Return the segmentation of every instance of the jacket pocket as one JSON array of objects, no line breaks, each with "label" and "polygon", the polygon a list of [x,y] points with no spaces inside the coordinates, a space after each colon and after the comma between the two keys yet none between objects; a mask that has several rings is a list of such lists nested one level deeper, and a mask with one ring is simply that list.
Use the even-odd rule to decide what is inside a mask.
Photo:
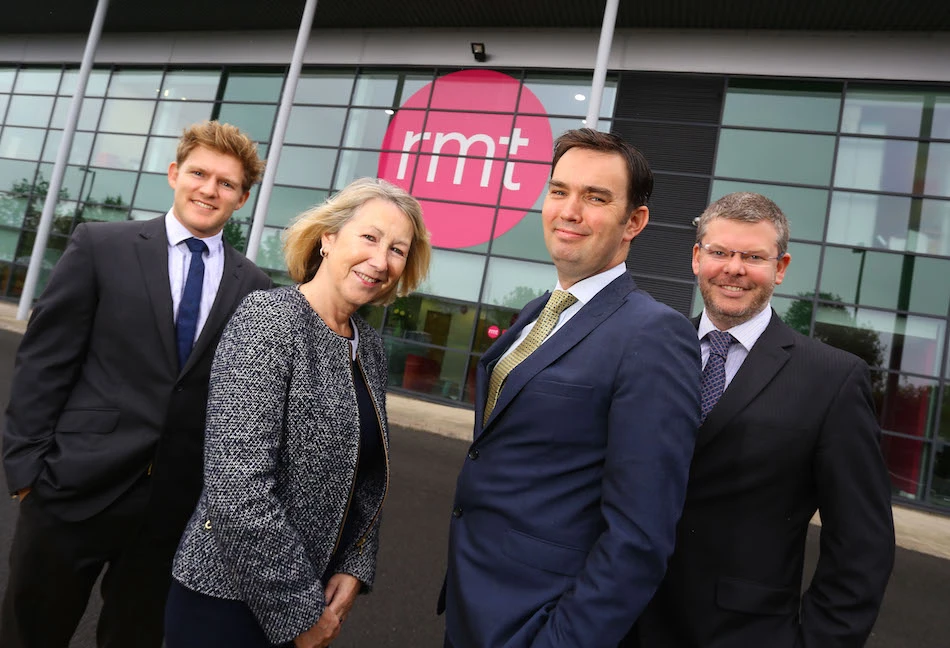
[{"label": "jacket pocket", "polygon": [[723,609],[737,612],[766,615],[784,615],[798,612],[799,606],[799,593],[793,589],[772,587],[751,581],[726,577],[718,579],[716,597],[718,606]]},{"label": "jacket pocket", "polygon": [[539,392],[546,396],[554,396],[584,400],[589,400],[594,390],[592,385],[587,385],[562,382],[545,379],[532,379],[524,386],[524,391],[531,392]]},{"label": "jacket pocket", "polygon": [[503,552],[512,559],[534,568],[566,576],[574,576],[582,569],[587,558],[587,552],[583,550],[538,538],[513,529],[508,529],[505,534],[502,546]]},{"label": "jacket pocket", "polygon": [[67,409],[62,412],[55,426],[55,432],[70,433],[85,433],[108,434],[116,428],[120,415],[119,409]]}]

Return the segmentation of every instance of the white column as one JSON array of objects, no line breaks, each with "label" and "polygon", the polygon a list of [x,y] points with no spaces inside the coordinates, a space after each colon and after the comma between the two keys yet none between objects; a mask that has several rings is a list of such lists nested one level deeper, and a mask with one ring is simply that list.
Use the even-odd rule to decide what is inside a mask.
[{"label": "white column", "polygon": [[306,0],[289,71],[283,90],[275,125],[267,157],[267,162],[250,231],[246,255],[251,261],[256,260],[262,238],[264,224],[275,179],[287,126],[307,44],[309,39],[318,0]]},{"label": "white column", "polygon": [[19,321],[27,319],[37,287],[54,214],[79,116],[80,110],[108,7],[108,0],[98,0],[96,9],[88,36],[79,72],[76,90],[70,102],[64,129],[51,176],[49,186],[31,254],[30,261],[19,303],[16,317]]},{"label": "white column", "polygon": [[596,130],[598,122],[606,76],[608,62],[614,31],[619,0],[607,0],[600,38],[598,46],[589,104],[586,119],[586,126]]}]

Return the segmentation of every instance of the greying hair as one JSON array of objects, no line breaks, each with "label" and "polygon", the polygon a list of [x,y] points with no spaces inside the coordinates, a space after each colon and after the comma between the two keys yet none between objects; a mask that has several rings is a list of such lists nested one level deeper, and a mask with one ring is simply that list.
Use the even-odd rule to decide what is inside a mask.
[{"label": "greying hair", "polygon": [[404,296],[415,290],[427,275],[431,254],[431,248],[420,205],[407,191],[382,179],[362,178],[356,180],[321,204],[313,207],[300,214],[283,233],[285,259],[289,275],[294,282],[303,283],[314,277],[322,261],[321,251],[323,235],[339,232],[364,204],[371,200],[376,199],[392,203],[406,215],[412,224],[413,235],[402,276],[392,288],[372,303],[376,305],[386,305],[392,302],[396,296]]},{"label": "greying hair", "polygon": [[786,217],[779,207],[770,199],[760,194],[751,192],[734,192],[726,195],[709,205],[697,220],[696,244],[702,244],[709,223],[716,219],[723,219],[753,224],[763,221],[767,221],[775,227],[777,235],[776,240],[779,257],[787,252],[789,237],[789,225]]}]

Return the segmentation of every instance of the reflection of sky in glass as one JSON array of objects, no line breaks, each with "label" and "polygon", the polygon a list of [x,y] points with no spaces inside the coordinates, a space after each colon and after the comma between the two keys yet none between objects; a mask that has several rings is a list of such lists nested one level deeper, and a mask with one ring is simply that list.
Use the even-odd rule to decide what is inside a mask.
[{"label": "reflection of sky in glass", "polygon": [[429,272],[427,278],[417,290],[421,293],[466,301],[477,301],[479,289],[486,257],[479,255],[469,254],[439,249],[433,249]]},{"label": "reflection of sky in glass", "polygon": [[821,91],[803,89],[800,83],[787,83],[785,88],[778,88],[774,82],[767,82],[766,87],[729,88],[723,110],[722,124],[795,130],[836,131],[841,101],[840,84],[833,90]]},{"label": "reflection of sky in glass", "polygon": [[485,284],[484,303],[520,309],[529,301],[549,290],[553,289],[557,280],[557,274],[553,264],[546,264],[499,258],[492,258],[490,262]]}]

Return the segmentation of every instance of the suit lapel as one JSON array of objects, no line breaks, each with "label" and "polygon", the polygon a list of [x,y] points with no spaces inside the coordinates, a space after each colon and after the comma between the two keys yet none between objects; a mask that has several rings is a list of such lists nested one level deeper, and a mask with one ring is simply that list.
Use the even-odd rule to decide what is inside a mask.
[{"label": "suit lapel", "polygon": [[786,363],[790,355],[788,349],[794,345],[794,337],[789,329],[773,310],[771,320],[734,377],[699,429],[696,444],[697,449],[702,447],[714,439],[736,415],[740,413],[766,386]]},{"label": "suit lapel", "polygon": [[168,243],[163,216],[143,222],[135,241],[135,248],[143,278],[146,291],[154,313],[154,320],[158,329],[159,337],[167,359],[177,368],[177,351],[175,339],[173,307],[168,270]]},{"label": "suit lapel", "polygon": [[636,286],[631,276],[626,273],[616,279],[603,289],[575,315],[520,364],[510,372],[489,419],[484,427],[487,433],[492,423],[509,404],[525,385],[541,371],[574,347],[621,305],[627,296]]},{"label": "suit lapel", "polygon": [[228,244],[224,242],[224,268],[220,284],[207,319],[181,372],[183,374],[190,370],[207,349],[219,330],[225,323],[239,295],[243,273],[244,257]]}]

